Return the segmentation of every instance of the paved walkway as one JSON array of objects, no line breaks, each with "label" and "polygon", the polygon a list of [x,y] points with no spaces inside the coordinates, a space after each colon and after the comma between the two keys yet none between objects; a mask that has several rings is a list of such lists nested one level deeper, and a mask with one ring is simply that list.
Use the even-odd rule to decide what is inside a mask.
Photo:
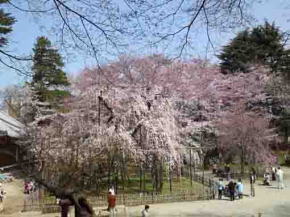
[{"label": "paved walkway", "polygon": [[[279,217],[290,216],[290,209],[286,207],[290,207],[290,169],[286,168],[284,169],[286,189],[281,190],[277,190],[275,181],[271,184],[274,186],[267,186],[259,185],[259,182],[255,185],[256,197],[244,197],[242,200],[230,201],[226,198],[222,200],[201,201],[164,204],[159,204],[151,205],[150,212],[151,216],[161,217],[166,216],[171,217],[176,216],[193,217],[197,216],[210,217],[247,217],[258,216],[258,213],[262,213],[262,217]],[[133,207],[128,209],[130,217],[140,216],[140,211],[143,207]],[[245,186],[245,192],[243,193],[250,195],[250,185],[246,181]]]}]

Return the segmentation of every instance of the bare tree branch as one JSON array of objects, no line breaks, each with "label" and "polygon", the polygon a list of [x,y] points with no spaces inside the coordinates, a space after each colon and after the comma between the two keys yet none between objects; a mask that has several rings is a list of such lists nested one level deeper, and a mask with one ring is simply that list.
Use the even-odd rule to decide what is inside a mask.
[{"label": "bare tree branch", "polygon": [[0,58],[0,62],[5,66],[11,69],[12,69],[21,75],[23,75],[31,77],[31,74],[28,72],[24,70],[22,70],[18,68],[14,67],[14,66],[7,63]]},{"label": "bare tree branch", "polygon": [[6,2],[16,9],[23,12],[36,13],[45,13],[50,12],[54,10],[54,8],[52,8],[45,10],[35,10],[25,9],[18,6],[11,2],[13,1],[9,0]]},{"label": "bare tree branch", "polygon": [[1,53],[6,56],[13,59],[21,61],[29,61],[33,59],[31,57],[27,58],[29,57],[20,57],[10,54],[9,53],[2,50],[0,50],[0,54]]}]

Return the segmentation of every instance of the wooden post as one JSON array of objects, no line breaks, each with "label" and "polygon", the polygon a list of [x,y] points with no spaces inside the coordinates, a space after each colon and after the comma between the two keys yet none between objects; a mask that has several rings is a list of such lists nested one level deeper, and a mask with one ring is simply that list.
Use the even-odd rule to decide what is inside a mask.
[{"label": "wooden post", "polygon": [[169,163],[169,180],[170,192],[172,192],[172,176],[171,167]]},{"label": "wooden post", "polygon": [[[204,185],[204,179],[205,165],[205,156],[203,156],[203,162],[202,175],[202,182]],[[203,155],[204,155],[204,154],[203,153]]]},{"label": "wooden post", "polygon": [[190,159],[190,165],[189,163],[190,167],[190,178],[191,188],[193,184],[192,179],[192,150],[190,147],[189,151]]},{"label": "wooden post", "polygon": [[139,176],[140,188],[140,192],[142,192],[142,179],[143,175],[142,170],[142,164],[140,161],[140,172]]}]

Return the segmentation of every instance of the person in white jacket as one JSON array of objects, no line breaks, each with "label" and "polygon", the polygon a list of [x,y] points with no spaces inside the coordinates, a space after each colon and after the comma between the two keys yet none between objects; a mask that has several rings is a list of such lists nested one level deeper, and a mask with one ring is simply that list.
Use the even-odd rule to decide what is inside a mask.
[{"label": "person in white jacket", "polygon": [[142,217],[149,217],[149,207],[150,209],[149,205],[145,205],[145,208],[141,211]]},{"label": "person in white jacket", "polygon": [[283,177],[283,173],[284,173],[280,167],[278,167],[276,174],[276,179],[278,184],[277,188],[278,186],[278,189],[283,189],[284,188]]}]

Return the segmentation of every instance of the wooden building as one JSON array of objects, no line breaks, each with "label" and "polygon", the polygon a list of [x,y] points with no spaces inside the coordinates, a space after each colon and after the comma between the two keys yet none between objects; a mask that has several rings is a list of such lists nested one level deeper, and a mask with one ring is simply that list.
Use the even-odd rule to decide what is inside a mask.
[{"label": "wooden building", "polygon": [[19,148],[17,144],[16,146],[16,141],[19,137],[22,129],[23,129],[23,125],[18,121],[4,112],[0,110],[0,167],[11,165],[17,163],[20,159],[19,152]]}]

